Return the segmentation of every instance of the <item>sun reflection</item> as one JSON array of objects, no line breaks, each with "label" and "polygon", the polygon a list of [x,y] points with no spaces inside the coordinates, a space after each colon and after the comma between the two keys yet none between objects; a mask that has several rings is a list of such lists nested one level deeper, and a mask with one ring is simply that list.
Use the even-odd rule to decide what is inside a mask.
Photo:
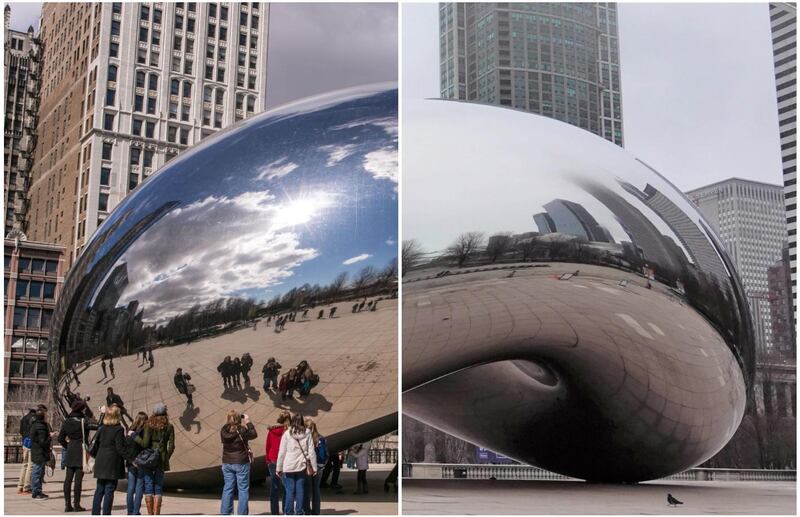
[{"label": "sun reflection", "polygon": [[331,205],[333,201],[333,195],[325,192],[317,192],[300,195],[280,205],[276,213],[273,223],[273,229],[281,229],[300,225],[304,225],[310,222],[323,210]]}]

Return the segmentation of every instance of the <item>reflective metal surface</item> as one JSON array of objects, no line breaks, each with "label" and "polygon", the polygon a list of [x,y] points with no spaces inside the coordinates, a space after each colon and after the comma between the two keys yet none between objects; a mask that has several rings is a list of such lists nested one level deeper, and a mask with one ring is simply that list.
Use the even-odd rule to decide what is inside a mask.
[{"label": "reflective metal surface", "polygon": [[722,246],[690,202],[661,175],[620,148],[588,132],[554,120],[510,109],[430,99],[403,103],[403,410],[409,415],[449,433],[518,460],[570,476],[595,481],[638,481],[662,477],[702,463],[725,445],[740,424],[754,364],[753,338],[742,287]]},{"label": "reflective metal surface", "polygon": [[[284,408],[313,417],[334,451],[397,429],[397,302],[396,298],[397,216],[397,91],[392,85],[356,89],[298,102],[255,117],[204,141],[172,161],[126,197],[92,237],[68,277],[54,317],[50,371],[61,403],[67,390],[91,397],[90,406],[95,409],[105,402],[107,387],[122,397],[127,412],[150,411],[156,403],[165,402],[176,430],[176,446],[166,484],[173,486],[201,486],[221,480],[219,432],[230,408],[250,414],[260,435],[254,442],[256,476],[263,475],[266,429]],[[308,396],[285,399],[263,386],[262,367],[272,356],[283,365],[281,375],[305,360],[320,380]],[[218,368],[226,356],[242,359],[247,353],[253,362],[249,372],[224,379]],[[179,367],[196,389],[192,401],[176,387],[175,376]],[[276,333],[275,320],[278,315],[292,315],[282,331]],[[351,306],[366,299],[365,310],[352,313]],[[152,350],[153,362],[141,355]]]}]

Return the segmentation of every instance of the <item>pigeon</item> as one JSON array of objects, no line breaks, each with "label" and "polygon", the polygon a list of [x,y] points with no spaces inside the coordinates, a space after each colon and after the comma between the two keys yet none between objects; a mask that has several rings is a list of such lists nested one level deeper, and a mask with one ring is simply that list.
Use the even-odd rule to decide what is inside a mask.
[{"label": "pigeon", "polygon": [[667,495],[667,501],[669,506],[675,506],[679,505],[684,504],[684,503],[678,500],[669,493]]}]

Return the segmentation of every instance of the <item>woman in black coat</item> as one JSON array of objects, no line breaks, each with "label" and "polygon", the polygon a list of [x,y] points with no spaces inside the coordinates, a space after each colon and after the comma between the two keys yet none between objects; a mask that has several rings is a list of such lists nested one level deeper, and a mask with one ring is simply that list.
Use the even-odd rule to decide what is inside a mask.
[{"label": "woman in black coat", "polygon": [[31,461],[32,465],[31,474],[32,499],[46,499],[47,495],[43,493],[42,489],[45,467],[50,460],[52,452],[52,447],[51,438],[53,435],[47,422],[47,411],[41,406],[37,411],[29,431],[29,435],[31,440]]},{"label": "woman in black coat", "polygon": [[125,464],[126,459],[132,460],[132,451],[125,438],[125,432],[120,422],[120,409],[116,405],[106,409],[103,417],[102,426],[98,431],[92,451],[95,457],[94,476],[97,480],[97,485],[93,500],[92,515],[100,515],[102,510],[102,515],[110,515],[113,503],[114,493],[118,480],[126,477]]},{"label": "woman in black coat", "polygon": [[[62,426],[57,440],[66,451],[64,463],[66,468],[66,474],[63,486],[65,505],[65,513],[75,511],[79,512],[86,511],[80,504],[80,500],[82,488],[83,470],[83,443],[88,443],[89,427],[84,414],[86,404],[81,400],[75,400],[72,404],[70,413]],[[74,497],[70,499],[70,492],[74,481]]]}]

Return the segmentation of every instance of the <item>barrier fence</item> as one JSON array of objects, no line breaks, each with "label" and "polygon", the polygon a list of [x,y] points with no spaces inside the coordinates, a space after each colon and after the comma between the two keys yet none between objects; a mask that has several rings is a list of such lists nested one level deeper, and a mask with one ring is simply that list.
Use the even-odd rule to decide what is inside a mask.
[{"label": "barrier fence", "polygon": [[[532,466],[518,465],[465,464],[404,463],[402,471],[403,478],[418,479],[489,479],[493,478],[499,480],[571,480],[576,479]],[[694,468],[663,478],[667,480],[705,481],[796,481],[796,470],[790,470]]]}]

